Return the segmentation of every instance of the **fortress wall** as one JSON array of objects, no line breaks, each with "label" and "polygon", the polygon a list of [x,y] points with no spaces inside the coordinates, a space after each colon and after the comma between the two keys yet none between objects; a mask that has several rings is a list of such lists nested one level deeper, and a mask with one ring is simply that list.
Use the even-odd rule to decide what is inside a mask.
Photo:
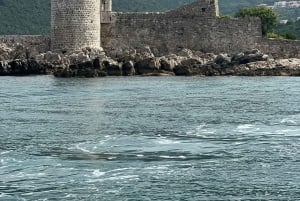
[{"label": "fortress wall", "polygon": [[272,56],[275,58],[300,58],[300,41],[287,40],[273,39],[261,38],[259,41],[259,49],[263,52]]},{"label": "fortress wall", "polygon": [[5,44],[9,47],[13,47],[19,44],[21,44],[26,47],[28,47],[29,50],[39,53],[44,52],[46,52],[50,50],[50,38],[49,36],[33,35],[11,35],[5,36],[7,35],[4,35],[0,36],[0,43],[4,43]]},{"label": "fortress wall", "polygon": [[216,17],[216,8],[213,0],[202,0],[193,3],[165,13],[112,13],[112,24],[102,24],[102,46],[109,51],[120,49],[120,50],[148,46],[152,47],[155,53],[160,54],[175,52],[184,47],[196,50],[198,49],[210,51],[211,47],[210,40],[211,42],[211,32],[215,23]]},{"label": "fortress wall", "polygon": [[160,55],[168,53],[174,53],[183,48],[188,48],[193,50],[197,50],[205,52],[225,52],[232,53],[253,48],[257,45],[257,38],[261,38],[261,31],[260,20],[256,18],[246,19],[220,19],[216,18],[216,8],[212,1],[207,0],[205,1],[197,1],[193,3],[165,13],[113,13],[113,19],[111,24],[102,24],[102,44],[105,49],[112,51],[119,49],[137,48],[139,47],[150,46],[156,54]]},{"label": "fortress wall", "polygon": [[259,18],[248,18],[244,19],[230,18],[226,18],[222,19],[217,19],[215,24],[211,33],[212,37],[211,44],[213,52],[217,53],[224,52],[232,54],[251,49],[257,49],[258,41],[262,36],[261,26],[261,22]]}]

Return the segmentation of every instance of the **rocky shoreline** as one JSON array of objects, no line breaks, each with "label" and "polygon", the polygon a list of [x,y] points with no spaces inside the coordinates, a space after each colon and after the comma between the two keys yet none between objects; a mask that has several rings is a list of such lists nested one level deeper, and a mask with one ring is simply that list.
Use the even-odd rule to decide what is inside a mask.
[{"label": "rocky shoreline", "polygon": [[194,52],[188,49],[182,49],[175,54],[163,56],[155,56],[148,46],[141,50],[130,50],[110,57],[102,50],[86,48],[79,51],[69,53],[61,54],[50,52],[39,54],[30,51],[21,45],[12,48],[6,47],[3,43],[0,47],[0,76],[48,75],[49,74],[59,77],[94,77],[117,76],[132,76],[136,75],[143,76],[240,76],[300,76],[300,59],[296,58],[284,59],[273,59],[258,50],[253,50],[239,53],[234,55],[222,54],[215,55],[210,53]]}]

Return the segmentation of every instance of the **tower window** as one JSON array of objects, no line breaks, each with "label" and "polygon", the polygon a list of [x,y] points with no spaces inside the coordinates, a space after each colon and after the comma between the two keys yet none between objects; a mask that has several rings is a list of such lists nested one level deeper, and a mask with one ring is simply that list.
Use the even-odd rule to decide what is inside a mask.
[{"label": "tower window", "polygon": [[202,8],[202,12],[205,12],[206,10],[206,8]]}]

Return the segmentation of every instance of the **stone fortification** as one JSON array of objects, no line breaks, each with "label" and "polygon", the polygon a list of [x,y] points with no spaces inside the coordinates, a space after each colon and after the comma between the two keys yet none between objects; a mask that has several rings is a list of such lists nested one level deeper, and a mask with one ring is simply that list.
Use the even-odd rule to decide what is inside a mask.
[{"label": "stone fortification", "polygon": [[[195,51],[218,53],[226,53],[233,54],[251,49],[259,49],[265,53],[277,58],[300,57],[300,41],[280,40],[262,38],[261,23],[259,18],[222,18],[218,17],[218,0],[196,0],[195,2],[167,12],[161,13],[120,13],[112,12],[112,0],[52,0],[52,25],[51,42],[52,50],[73,50],[80,49],[84,47],[100,48],[100,40],[105,51],[110,55],[121,53],[125,50],[139,49],[148,46],[154,54],[158,56],[177,52],[185,48]],[[22,43],[28,47],[34,49],[38,52],[49,50],[50,39],[46,36],[1,36],[0,42],[5,43],[9,46],[13,43]]]},{"label": "stone fortification", "polygon": [[[163,54],[167,52],[173,51],[178,48],[183,47],[194,49],[199,45],[199,40],[201,40],[203,49],[209,46],[211,34],[215,20],[217,11],[213,1],[206,0],[202,0],[165,13],[113,13],[113,22],[110,24],[102,25],[102,39],[103,47],[109,50],[112,49],[136,48],[148,45],[154,48],[156,52]],[[199,47],[195,49],[200,49]]]},{"label": "stone fortification", "polygon": [[287,40],[275,39],[260,38],[258,42],[258,43],[257,47],[261,50],[265,52],[275,58],[300,58],[300,41]]},{"label": "stone fortification", "polygon": [[96,48],[100,48],[100,0],[51,0],[51,50],[74,50],[86,47]]},{"label": "stone fortification", "polygon": [[101,23],[103,24],[107,23],[111,23],[112,17],[111,19],[112,5],[112,0],[101,0],[101,17],[100,15]]},{"label": "stone fortification", "polygon": [[155,54],[160,55],[179,52],[182,48],[186,48],[198,51],[219,53],[222,52],[233,54],[251,49],[261,49],[262,51],[275,57],[300,57],[300,42],[296,41],[266,39],[262,37],[261,22],[259,18],[222,18],[218,17],[218,0],[198,0],[193,3],[165,13],[115,13],[111,14],[112,22],[107,24],[102,24],[102,46],[109,52],[116,53],[121,52],[125,49],[135,49],[142,47],[149,46]]}]

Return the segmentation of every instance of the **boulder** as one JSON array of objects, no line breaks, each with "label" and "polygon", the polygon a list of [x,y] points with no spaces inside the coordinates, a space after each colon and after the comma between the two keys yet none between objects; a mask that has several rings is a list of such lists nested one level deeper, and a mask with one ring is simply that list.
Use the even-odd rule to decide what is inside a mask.
[{"label": "boulder", "polygon": [[254,49],[254,50],[242,52],[237,54],[232,57],[232,63],[237,64],[245,64],[258,61],[267,61],[269,57],[258,50],[256,49]]},{"label": "boulder", "polygon": [[95,69],[102,70],[103,68],[102,62],[101,62],[100,58],[95,58],[93,61],[93,65]]},{"label": "boulder", "polygon": [[0,61],[0,76],[3,76],[8,75],[8,69],[9,67],[8,62],[4,61]]},{"label": "boulder", "polygon": [[108,76],[121,76],[122,74],[122,70],[118,63],[112,60],[105,60],[107,61],[103,61],[103,65],[106,73],[107,73]]},{"label": "boulder", "polygon": [[177,54],[179,56],[188,58],[192,58],[193,56],[193,52],[189,49],[183,48],[185,49],[180,50]]},{"label": "boulder", "polygon": [[31,59],[27,61],[28,65],[28,74],[39,75],[43,74],[47,74],[47,69],[46,67],[41,65],[34,59]]},{"label": "boulder", "polygon": [[159,63],[155,58],[151,57],[152,58],[147,58],[139,61],[135,63],[135,68],[136,74],[141,75],[145,74],[154,73],[158,71],[159,69]]},{"label": "boulder", "polygon": [[50,51],[49,50],[46,54],[45,52],[44,58],[46,63],[56,64],[60,64],[61,62],[61,57],[58,53],[54,53]]},{"label": "boulder", "polygon": [[122,64],[122,68],[123,76],[131,76],[135,74],[135,72],[134,63],[132,61],[128,61]]},{"label": "boulder", "polygon": [[91,61],[84,61],[86,62],[78,63],[77,65],[79,70],[80,69],[84,69],[93,68],[93,62]]},{"label": "boulder", "polygon": [[177,65],[176,65],[173,70],[173,71],[176,76],[191,76],[192,74],[192,70],[189,66],[185,66],[181,64]]},{"label": "boulder", "polygon": [[214,62],[220,66],[222,68],[228,67],[231,63],[231,57],[227,54],[220,54],[215,58]]},{"label": "boulder", "polygon": [[174,67],[179,64],[178,63],[176,60],[175,60],[171,58],[167,58],[163,57],[164,58],[161,58],[159,62],[160,62],[160,69],[166,71],[173,71]]}]

